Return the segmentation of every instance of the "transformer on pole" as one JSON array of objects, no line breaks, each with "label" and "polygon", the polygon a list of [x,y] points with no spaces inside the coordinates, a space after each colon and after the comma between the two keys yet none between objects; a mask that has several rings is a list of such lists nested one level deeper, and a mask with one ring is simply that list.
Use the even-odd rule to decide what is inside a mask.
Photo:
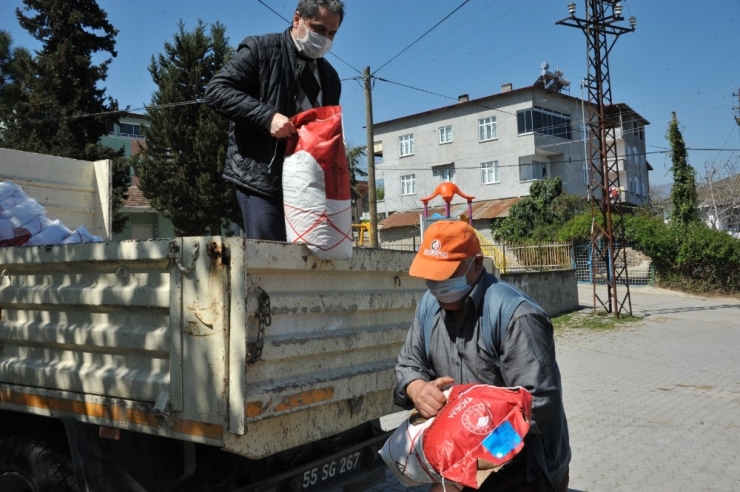
[{"label": "transformer on pole", "polygon": [[[600,306],[607,312],[619,317],[621,313],[632,314],[626,256],[625,232],[621,197],[623,189],[620,185],[619,175],[620,165],[617,155],[616,136],[616,126],[620,124],[620,118],[612,113],[612,99],[608,55],[620,35],[635,30],[636,20],[633,16],[629,20],[630,27],[620,26],[615,23],[624,20],[621,3],[615,0],[585,0],[586,18],[575,17],[576,5],[572,1],[568,6],[569,17],[555,24],[580,28],[586,36],[588,55],[588,75],[583,84],[588,90],[588,127],[590,182],[588,195],[592,206],[591,244],[592,252],[592,271],[594,302],[594,312]],[[597,292],[597,284],[606,284],[607,296],[604,300]],[[620,284],[624,286],[624,295],[620,298],[617,294],[617,288]]]}]

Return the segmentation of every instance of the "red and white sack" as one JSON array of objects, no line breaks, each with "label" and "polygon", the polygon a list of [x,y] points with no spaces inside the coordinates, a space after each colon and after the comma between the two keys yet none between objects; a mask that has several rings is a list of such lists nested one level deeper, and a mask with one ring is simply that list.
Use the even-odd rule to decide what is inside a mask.
[{"label": "red and white sack", "polygon": [[287,242],[306,244],[312,253],[320,259],[339,260],[352,258],[352,222],[349,172],[343,138],[341,109],[338,105],[311,109],[290,118],[297,130],[297,137],[289,141],[283,166],[283,187]]},{"label": "red and white sack", "polygon": [[503,388],[481,384],[465,384],[452,387],[447,402],[424,433],[423,444],[424,455],[429,464],[447,480],[477,489],[489,475],[510,461],[524,447],[524,436],[528,433],[531,417],[532,396],[523,388]]}]

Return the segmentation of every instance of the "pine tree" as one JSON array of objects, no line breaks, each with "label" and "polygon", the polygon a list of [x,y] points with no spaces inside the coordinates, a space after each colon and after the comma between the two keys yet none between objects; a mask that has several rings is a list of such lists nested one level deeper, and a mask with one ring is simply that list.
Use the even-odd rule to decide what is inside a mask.
[{"label": "pine tree", "polygon": [[43,45],[32,59],[23,60],[19,68],[23,72],[12,82],[14,94],[17,98],[7,112],[0,116],[5,124],[2,142],[5,147],[85,160],[94,160],[114,157],[114,152],[98,144],[101,137],[107,133],[107,125],[117,121],[116,114],[94,117],[79,116],[118,110],[117,102],[105,97],[105,88],[98,87],[99,82],[106,80],[110,57],[97,65],[92,62],[93,55],[103,52],[115,56],[115,36],[117,32],[107,20],[107,14],[99,8],[95,0],[24,0],[25,9],[16,9],[16,15],[21,26]]},{"label": "pine tree", "polygon": [[357,186],[358,177],[367,177],[367,172],[362,169],[360,163],[361,158],[366,155],[366,146],[354,146],[348,142],[346,146],[346,153],[350,177],[351,197],[355,200],[363,198]]},{"label": "pine tree", "polygon": [[22,77],[25,71],[23,67],[28,65],[31,60],[31,56],[27,49],[19,47],[12,47],[13,43],[12,36],[6,31],[0,30],[0,118],[10,112],[14,103],[20,97],[18,90],[23,86]]},{"label": "pine tree", "polygon": [[[23,0],[25,8],[16,10],[16,16],[21,26],[42,44],[42,48],[33,55],[23,48],[11,48],[12,40],[7,33],[0,35],[0,74],[2,81],[0,88],[0,146],[13,149],[84,160],[115,159],[119,162],[123,153],[101,145],[99,141],[108,131],[108,127],[119,120],[117,101],[105,96],[106,89],[99,84],[106,80],[110,57],[95,65],[91,58],[102,53],[115,57],[115,36],[118,31],[107,21],[107,15],[94,0]],[[119,210],[130,182],[128,174],[120,171],[126,163],[114,165],[113,232],[120,232],[126,220]]]},{"label": "pine tree", "polygon": [[674,209],[672,215],[672,222],[678,225],[685,226],[698,221],[698,215],[696,209],[697,196],[696,187],[696,173],[694,169],[687,161],[687,153],[682,134],[678,126],[678,121],[674,113],[668,129],[667,138],[671,145],[671,150],[673,181],[673,185],[671,189],[671,197]]},{"label": "pine tree", "polygon": [[222,118],[201,102],[208,82],[233,54],[225,34],[225,27],[219,23],[212,24],[208,35],[205,26],[200,19],[194,30],[187,32],[181,21],[172,42],[165,42],[164,53],[152,57],[149,70],[157,87],[149,109],[150,127],[143,129],[147,144],[141,159],[134,163],[140,189],[153,207],[171,220],[178,235],[220,234],[223,227],[227,227],[231,221],[241,224],[241,217],[232,187],[221,178],[225,160],[228,129],[228,121]]}]

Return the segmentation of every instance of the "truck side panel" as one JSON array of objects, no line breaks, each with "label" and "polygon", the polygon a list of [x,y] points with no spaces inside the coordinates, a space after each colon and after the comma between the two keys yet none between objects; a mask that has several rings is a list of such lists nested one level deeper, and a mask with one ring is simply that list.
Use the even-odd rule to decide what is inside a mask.
[{"label": "truck side panel", "polygon": [[111,239],[111,206],[112,184],[111,179],[112,161],[108,160],[89,162],[0,148],[0,181],[11,180],[23,188],[26,193],[45,207],[49,219],[54,220],[58,219],[69,228],[73,230],[84,225],[91,233],[106,239]]},{"label": "truck side panel", "polygon": [[[0,407],[79,420],[215,444],[221,443],[226,416],[225,361],[224,345],[227,338],[228,271],[219,261],[217,266],[206,253],[211,238],[194,238],[183,247],[184,239],[135,241],[38,247],[0,248],[0,376]],[[183,396],[185,379],[189,381],[187,400]]]},{"label": "truck side panel", "polygon": [[[407,271],[414,253],[383,250],[355,249],[350,261],[322,261],[309,254],[305,247],[278,243],[246,241],[247,329],[249,342],[254,342],[258,337],[259,325],[257,287],[269,295],[271,324],[265,327],[264,346],[260,360],[246,366],[245,436],[228,434],[225,446],[227,450],[254,458],[259,458],[289,448],[320,439],[398,410],[392,403],[392,389],[395,383],[394,369],[399,349],[405,338],[418,299],[425,288],[423,281],[408,276]],[[232,325],[232,335],[238,327]]]}]

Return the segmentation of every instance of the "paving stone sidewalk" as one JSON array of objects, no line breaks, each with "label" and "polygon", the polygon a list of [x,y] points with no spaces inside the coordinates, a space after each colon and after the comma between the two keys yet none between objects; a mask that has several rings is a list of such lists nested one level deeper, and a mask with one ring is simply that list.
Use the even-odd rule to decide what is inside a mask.
[{"label": "paving stone sidewalk", "polygon": [[[568,329],[556,332],[556,351],[563,379],[565,405],[570,429],[572,453],[570,492],[695,491],[740,492],[740,299],[688,296],[650,287],[631,287],[633,314],[644,317],[640,322],[613,329],[593,331]],[[429,486],[406,489],[388,472],[386,482],[369,490],[427,492]],[[591,285],[578,285],[581,305],[593,306],[593,291]]]}]

